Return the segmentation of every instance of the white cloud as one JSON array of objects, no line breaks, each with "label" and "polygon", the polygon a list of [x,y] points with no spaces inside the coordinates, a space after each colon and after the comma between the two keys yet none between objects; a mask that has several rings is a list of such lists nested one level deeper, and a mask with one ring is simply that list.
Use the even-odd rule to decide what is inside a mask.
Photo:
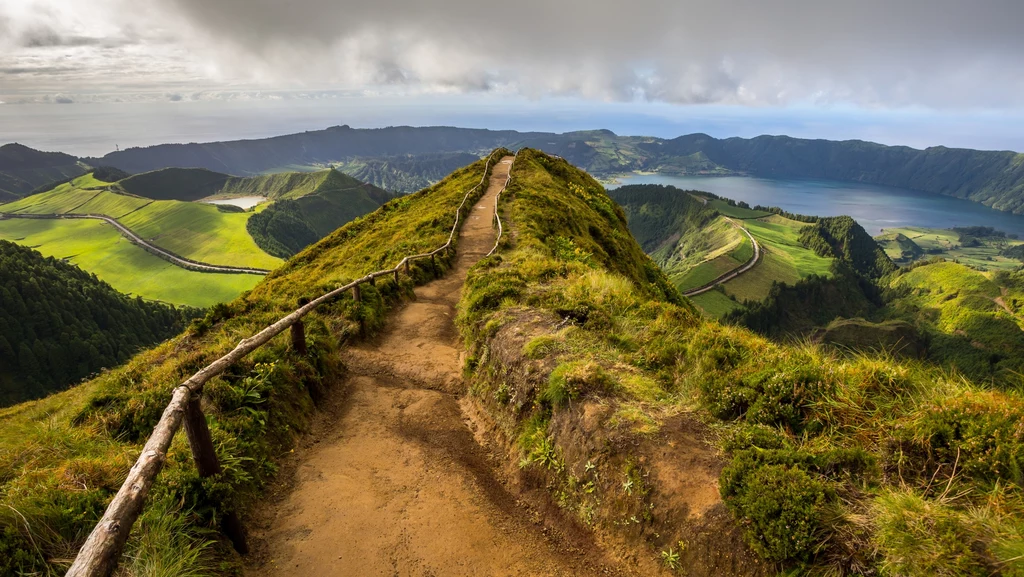
[{"label": "white cloud", "polygon": [[603,101],[646,99],[683,104],[721,103],[754,106],[854,104],[863,107],[904,107],[1021,109],[1024,101],[1024,36],[1017,31],[1024,18],[1024,3],[1017,0],[860,0],[856,2],[829,0],[634,0],[627,2],[568,0],[524,0],[508,5],[462,0],[427,2],[404,0],[54,0],[0,0],[0,95],[10,102],[60,93],[75,94],[75,100],[168,98],[166,94],[355,90],[439,93],[489,91],[529,96],[572,95]]}]

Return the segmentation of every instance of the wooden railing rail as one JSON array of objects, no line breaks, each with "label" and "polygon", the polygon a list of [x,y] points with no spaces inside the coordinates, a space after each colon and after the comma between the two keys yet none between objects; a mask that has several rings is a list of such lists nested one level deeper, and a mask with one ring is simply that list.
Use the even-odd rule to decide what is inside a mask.
[{"label": "wooden railing rail", "polygon": [[[355,300],[359,301],[359,285],[373,282],[378,277],[393,275],[396,281],[401,270],[409,275],[411,262],[428,258],[434,259],[436,255],[453,249],[464,207],[473,193],[485,184],[494,155],[493,151],[486,163],[480,182],[467,191],[456,212],[455,221],[446,244],[428,253],[406,256],[394,268],[373,272],[308,302],[300,301],[298,308],[249,338],[242,340],[234,349],[197,372],[173,390],[171,399],[124,482],[80,550],[66,575],[70,577],[107,577],[114,571],[134,523],[142,512],[147,495],[163,465],[174,435],[184,425],[193,457],[200,475],[206,477],[218,474],[221,469],[200,402],[201,394],[205,383],[224,372],[228,368],[287,329],[292,328],[292,344],[298,350],[305,350],[305,337],[301,319],[323,304],[351,290]],[[239,552],[247,553],[247,546],[241,524],[233,512],[224,518],[222,528]]]}]

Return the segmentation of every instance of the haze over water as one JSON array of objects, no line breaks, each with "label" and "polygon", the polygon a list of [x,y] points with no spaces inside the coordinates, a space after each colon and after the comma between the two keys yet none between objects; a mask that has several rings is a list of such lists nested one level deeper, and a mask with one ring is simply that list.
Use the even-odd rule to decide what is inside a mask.
[{"label": "haze over water", "polygon": [[606,186],[612,188],[628,184],[656,184],[669,185],[686,190],[701,190],[738,201],[745,201],[751,205],[776,206],[793,213],[816,216],[850,215],[873,236],[888,228],[910,226],[933,228],[950,228],[956,226],[990,226],[1008,233],[1015,233],[1024,238],[1024,217],[992,209],[979,203],[936,194],[891,187],[837,181],[802,179],[770,179],[750,177],[710,177],[649,174],[620,177],[618,184]]}]

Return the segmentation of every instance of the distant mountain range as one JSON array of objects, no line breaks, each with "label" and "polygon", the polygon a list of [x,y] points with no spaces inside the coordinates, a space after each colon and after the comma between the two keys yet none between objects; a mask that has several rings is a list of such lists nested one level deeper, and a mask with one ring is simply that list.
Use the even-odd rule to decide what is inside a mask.
[{"label": "distant mountain range", "polygon": [[[26,154],[25,146],[8,153],[8,146],[0,148],[0,197],[21,196],[47,172],[74,171],[81,164],[113,167],[135,173],[170,167],[200,168],[241,176],[293,170],[311,170],[332,166],[377,186],[402,193],[421,188],[457,166],[496,147],[533,147],[561,157],[601,178],[636,171],[651,171],[669,174],[744,174],[768,177],[819,178],[893,186],[968,199],[1002,211],[1024,214],[1024,154],[1007,151],[983,151],[934,147],[924,150],[859,141],[806,140],[782,136],[718,139],[699,133],[668,139],[617,135],[607,130],[583,131],[560,134],[443,127],[362,129],[338,126],[332,128],[264,139],[194,144],[169,144],[122,150],[97,158],[76,158],[55,153]],[[28,167],[30,162],[46,165],[43,172]],[[23,165],[7,158],[28,158]]]}]

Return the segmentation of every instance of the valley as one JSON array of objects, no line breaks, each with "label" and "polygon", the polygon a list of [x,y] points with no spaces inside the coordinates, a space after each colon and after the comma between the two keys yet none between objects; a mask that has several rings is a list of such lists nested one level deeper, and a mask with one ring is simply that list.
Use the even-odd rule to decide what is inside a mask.
[{"label": "valley", "polygon": [[[0,206],[0,238],[25,244],[42,252],[77,264],[124,293],[175,304],[204,307],[227,301],[256,285],[260,277],[281,265],[283,260],[343,224],[371,211],[394,196],[329,169],[315,173],[291,173],[245,179],[201,170],[169,169],[132,176],[119,174],[107,181],[95,177],[108,171],[91,172],[44,191]],[[241,198],[249,208],[235,206]],[[252,198],[263,198],[266,202],[252,202]]]}]

